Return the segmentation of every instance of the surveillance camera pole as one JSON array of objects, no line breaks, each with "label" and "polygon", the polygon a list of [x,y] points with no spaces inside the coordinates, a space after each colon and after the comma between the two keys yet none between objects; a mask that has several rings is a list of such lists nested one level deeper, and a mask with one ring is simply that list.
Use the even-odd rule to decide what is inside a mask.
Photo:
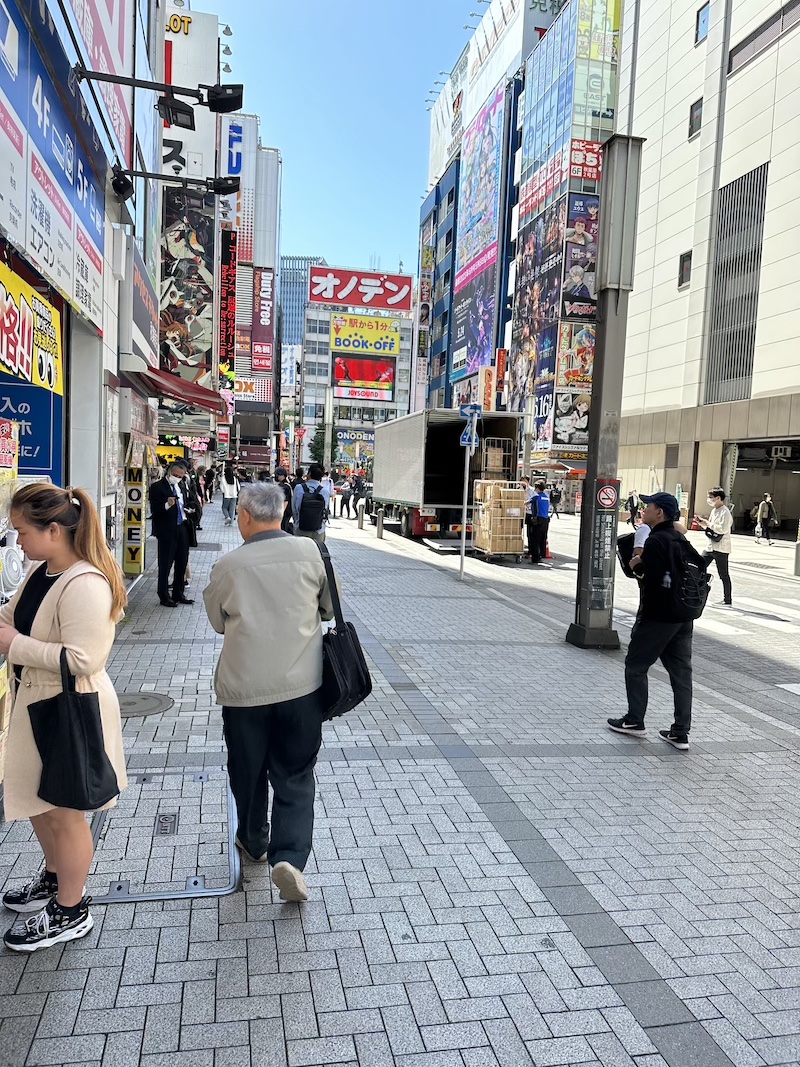
[{"label": "surveillance camera pole", "polygon": [[619,649],[619,637],[612,625],[616,545],[619,509],[618,455],[629,291],[633,290],[635,239],[643,139],[617,134],[604,145],[597,265],[597,333],[592,384],[592,411],[589,425],[587,467],[582,504],[575,622],[570,626],[565,640],[579,648]]}]

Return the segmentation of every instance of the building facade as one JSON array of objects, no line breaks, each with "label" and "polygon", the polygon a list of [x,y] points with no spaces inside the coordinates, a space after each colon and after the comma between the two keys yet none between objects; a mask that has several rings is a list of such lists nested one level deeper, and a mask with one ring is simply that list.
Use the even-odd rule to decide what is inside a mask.
[{"label": "building facade", "polygon": [[306,306],[308,271],[311,266],[326,264],[325,258],[318,256],[304,256],[282,255],[280,263],[280,303],[282,315],[282,341],[288,345],[302,345],[304,337],[304,319]]},{"label": "building facade", "polygon": [[687,511],[704,511],[707,488],[721,482],[729,492],[738,526],[763,491],[771,492],[784,530],[794,535],[800,515],[800,408],[800,295],[792,277],[794,219],[791,207],[800,139],[796,69],[800,54],[800,5],[739,0],[681,5],[667,10],[629,3],[624,8],[620,72],[619,127],[645,138],[634,289],[630,303],[619,467],[625,488],[682,490]]}]

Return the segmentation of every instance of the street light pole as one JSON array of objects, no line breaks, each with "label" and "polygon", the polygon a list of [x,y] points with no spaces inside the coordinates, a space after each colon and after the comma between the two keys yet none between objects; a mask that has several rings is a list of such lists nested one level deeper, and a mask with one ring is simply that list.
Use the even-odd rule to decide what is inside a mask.
[{"label": "street light pole", "polygon": [[597,266],[597,333],[592,385],[592,412],[589,424],[587,470],[582,503],[575,621],[570,626],[565,640],[577,647],[619,649],[620,641],[612,625],[616,545],[619,508],[618,456],[629,292],[633,289],[636,230],[643,139],[617,134],[604,145]]},{"label": "street light pole", "polygon": [[333,385],[328,385],[325,389],[324,414],[324,458],[323,465],[326,469],[330,469],[333,465],[332,459],[334,407],[334,402]]}]

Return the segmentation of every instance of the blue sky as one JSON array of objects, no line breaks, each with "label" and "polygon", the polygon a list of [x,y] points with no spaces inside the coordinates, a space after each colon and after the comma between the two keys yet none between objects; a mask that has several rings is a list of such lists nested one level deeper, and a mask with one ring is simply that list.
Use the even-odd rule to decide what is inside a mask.
[{"label": "blue sky", "polygon": [[430,115],[424,102],[441,70],[450,70],[470,35],[463,25],[479,21],[468,14],[486,8],[476,0],[192,0],[192,9],[215,12],[234,29],[233,38],[223,38],[233,49],[231,80],[245,84],[245,111],[260,114],[262,143],[280,148],[283,157],[282,254],[321,254],[334,265],[368,267],[373,253],[380,257],[381,269],[396,270],[401,259],[406,270],[416,273],[419,208],[426,189]]}]

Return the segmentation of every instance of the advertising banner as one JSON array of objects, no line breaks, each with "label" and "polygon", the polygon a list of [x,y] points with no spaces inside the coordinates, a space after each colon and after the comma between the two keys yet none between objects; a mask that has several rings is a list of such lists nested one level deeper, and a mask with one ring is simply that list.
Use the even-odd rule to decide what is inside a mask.
[{"label": "advertising banner", "polygon": [[448,81],[437,98],[431,110],[431,122],[429,164],[429,187],[433,186],[442,176],[450,163],[460,149],[463,133],[464,96],[467,84],[470,47],[468,43],[451,71]]},{"label": "advertising banner", "polygon": [[261,377],[257,378],[240,376],[235,379],[235,396],[237,403],[240,401],[267,404],[271,404],[273,400],[273,377]]},{"label": "advertising banner", "polygon": [[21,475],[42,476],[49,477],[55,485],[63,486],[64,449],[63,444],[63,396],[49,389],[26,383],[6,373],[0,373],[0,417],[18,422],[19,428],[19,470]]},{"label": "advertising banner", "polygon": [[577,319],[592,320],[596,317],[596,270],[597,238],[599,230],[599,196],[594,194],[570,193],[567,223],[562,296],[563,300],[562,317],[571,320]]},{"label": "advertising banner", "polygon": [[336,430],[336,461],[347,466],[356,466],[374,457],[374,449],[375,435],[373,430]]},{"label": "advertising banner", "polygon": [[237,193],[219,200],[221,218],[225,222],[229,222],[236,228],[238,235],[238,263],[253,264],[254,222],[256,187],[256,166],[259,137],[259,119],[252,115],[232,114],[221,116],[221,146],[220,173],[225,176],[239,177],[241,186]]},{"label": "advertising banner", "polygon": [[162,238],[162,283],[160,307],[160,347],[161,369],[176,374],[191,382],[211,387],[213,337],[214,263],[214,209],[204,198],[168,188],[164,195],[164,232]]},{"label": "advertising banner", "polygon": [[[76,129],[76,121],[69,116],[14,0],[4,0],[0,11],[5,25],[0,27],[0,222],[39,270],[97,325],[101,322],[104,231],[104,186],[93,173],[94,157],[90,158]],[[100,144],[95,129],[84,119],[80,133],[91,136]],[[60,46],[52,59],[66,61]]]},{"label": "advertising banner", "polygon": [[135,576],[143,573],[145,565],[146,523],[146,494],[144,472],[142,467],[127,466],[125,470],[125,512],[123,528],[123,570],[126,576]]},{"label": "advertising banner", "polygon": [[342,352],[400,356],[401,318],[395,318],[331,313],[330,319],[330,351],[335,354]]},{"label": "advertising banner", "polygon": [[[164,82],[171,85],[194,86],[201,84],[214,84],[218,81],[217,64],[219,52],[219,23],[216,15],[194,11],[190,13],[173,14],[167,19],[164,52]],[[161,171],[178,177],[205,177],[216,174],[217,116],[204,107],[195,107],[194,112],[195,130],[185,130],[173,125],[163,129]]]},{"label": "advertising banner", "polygon": [[0,263],[0,370],[25,383],[29,383],[64,396],[64,376],[62,350],[61,318],[59,312],[34,289],[10,270],[5,264]]},{"label": "advertising banner", "polygon": [[602,144],[598,142],[572,139],[571,146],[569,172],[570,178],[593,181],[599,181],[602,176]]},{"label": "advertising banner", "polygon": [[562,322],[559,326],[559,338],[555,382],[556,389],[572,389],[577,388],[584,392],[591,393],[595,347],[596,329],[594,323],[576,323]]},{"label": "advertising banner", "polygon": [[220,235],[221,248],[220,253],[220,300],[219,323],[219,361],[225,360],[229,363],[235,358],[236,318],[237,231],[223,228]]},{"label": "advertising banner", "polygon": [[[73,22],[83,43],[89,69],[117,75],[129,76],[133,75],[134,39],[134,0],[66,0],[73,16]],[[126,166],[131,169],[133,163],[132,146],[132,105],[133,93],[131,88],[110,83],[98,82],[97,87],[104,101],[106,112]]]},{"label": "advertising banner", "polygon": [[375,400],[391,403],[394,397],[395,369],[396,363],[395,358],[358,357],[335,356],[333,361],[334,399]]},{"label": "advertising banner", "polygon": [[302,346],[283,344],[281,351],[281,396],[294,398],[297,386],[297,366],[302,357]]},{"label": "advertising banner", "polygon": [[349,307],[360,307],[410,313],[412,309],[412,296],[413,278],[408,275],[311,265],[309,269],[309,277],[307,302],[311,304],[343,305]]},{"label": "advertising banner", "polygon": [[217,445],[218,443],[217,454],[218,458],[223,459],[228,457],[230,450],[230,427],[226,425],[221,425],[217,427]]},{"label": "advertising banner", "polygon": [[253,321],[251,338],[252,364],[253,371],[272,371],[275,339],[275,317],[274,292],[275,272],[270,268],[259,268],[254,271],[254,290]]},{"label": "advertising banner", "polygon": [[490,365],[492,361],[492,334],[494,319],[495,288],[497,263],[493,263],[488,269],[474,278],[453,298],[453,321],[451,333],[453,350],[453,359],[451,379],[455,381],[472,374],[476,374],[480,367]]},{"label": "advertising banner", "polygon": [[133,345],[136,352],[149,366],[159,367],[159,313],[157,296],[138,246],[133,243]]},{"label": "advertising banner", "polygon": [[568,451],[572,453],[582,454],[588,452],[588,428],[591,405],[591,395],[583,389],[555,390],[554,411],[553,444],[554,451]]}]

